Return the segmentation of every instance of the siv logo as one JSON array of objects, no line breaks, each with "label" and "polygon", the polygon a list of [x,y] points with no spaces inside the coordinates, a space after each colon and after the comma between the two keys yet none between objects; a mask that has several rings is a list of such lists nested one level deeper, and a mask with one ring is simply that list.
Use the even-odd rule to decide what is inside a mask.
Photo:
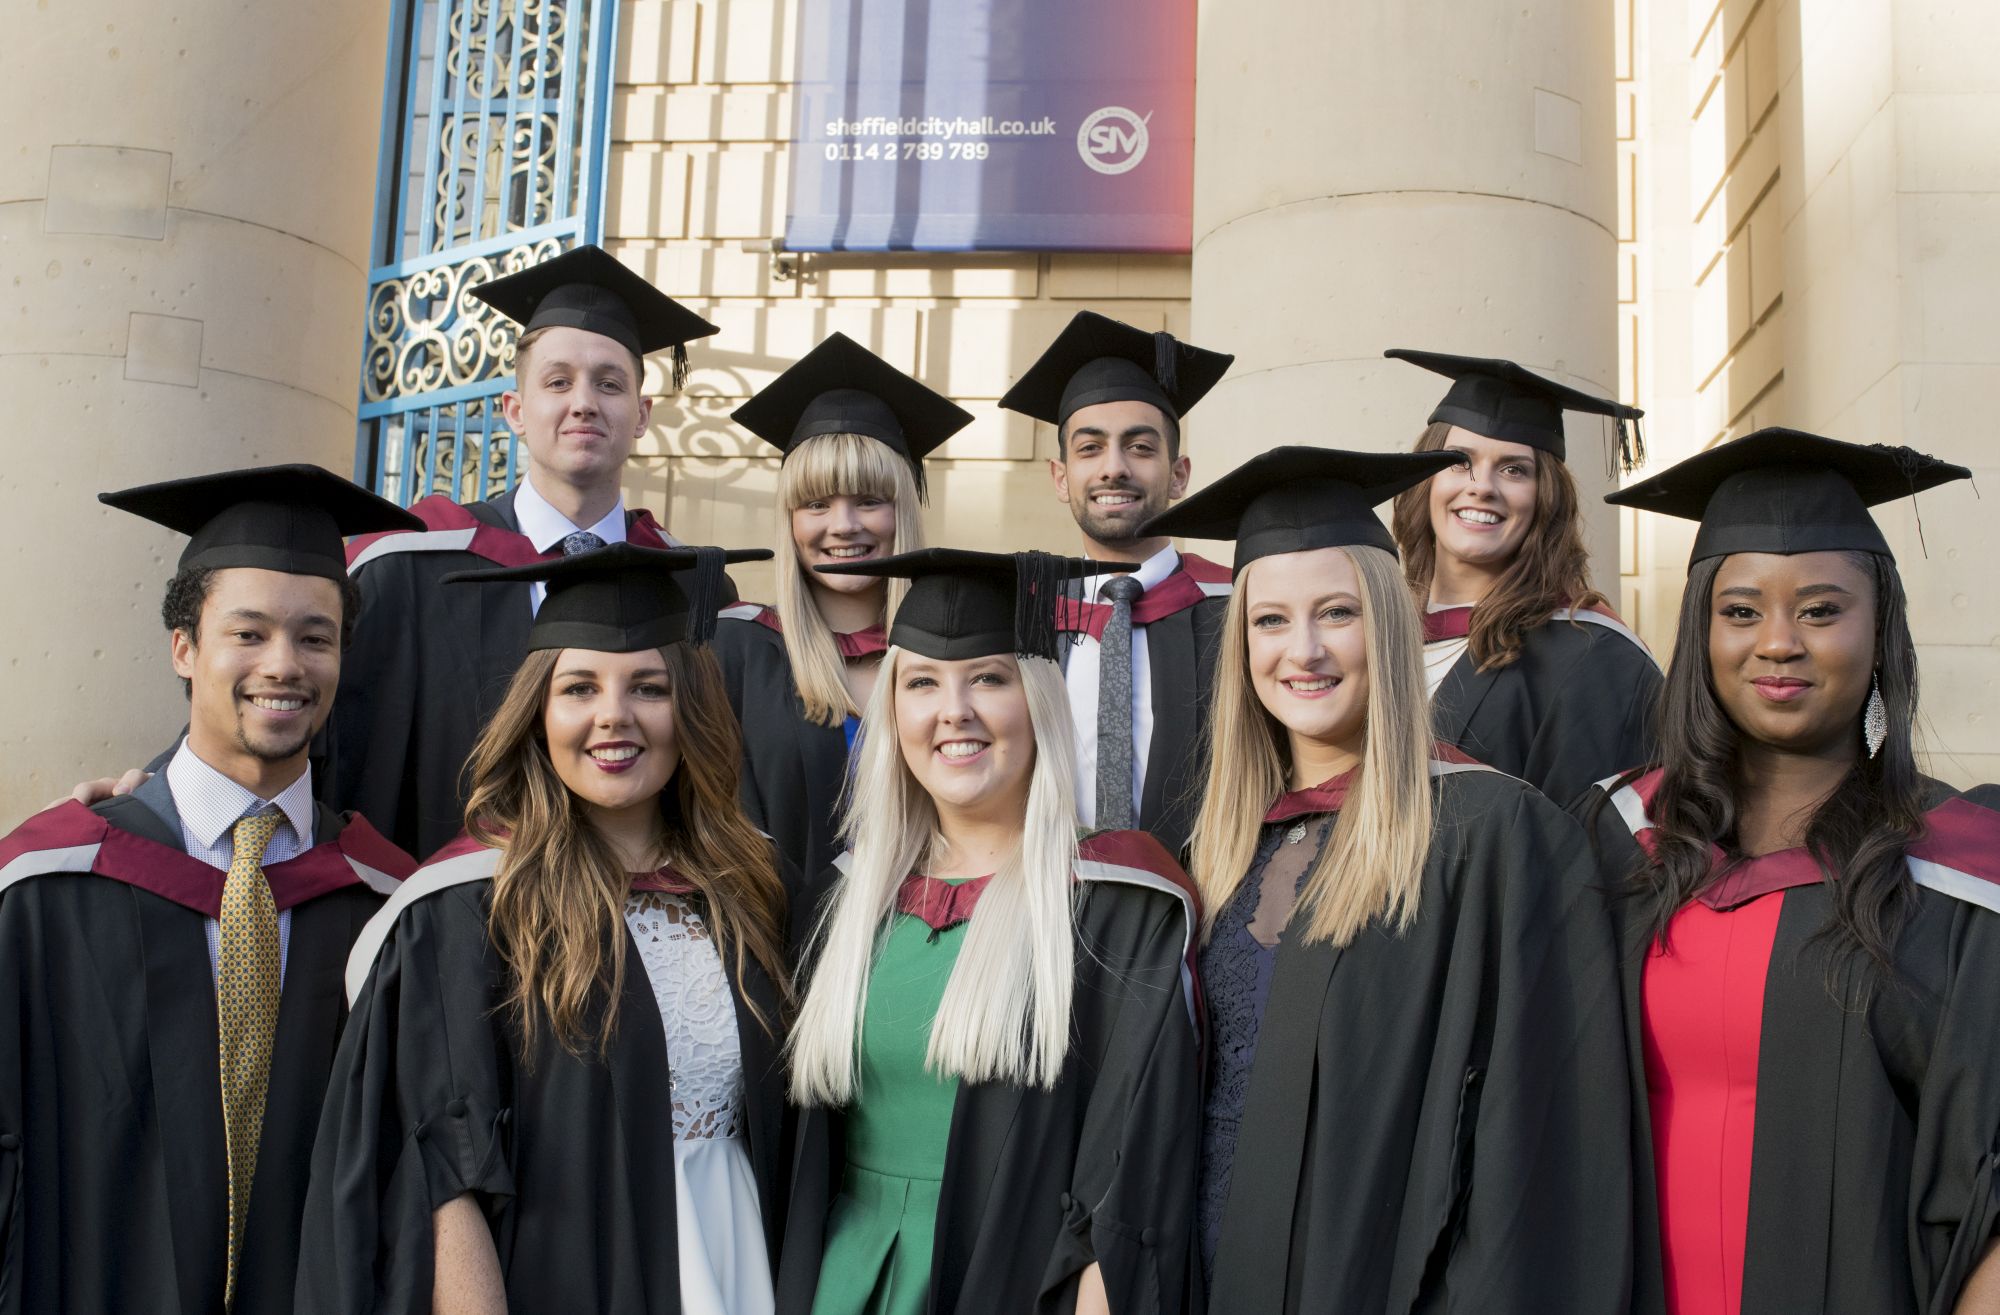
[{"label": "siv logo", "polygon": [[1109,175],[1126,173],[1139,164],[1147,152],[1150,113],[1143,118],[1130,109],[1112,106],[1096,110],[1084,119],[1077,133],[1077,149],[1084,163],[1092,170]]}]

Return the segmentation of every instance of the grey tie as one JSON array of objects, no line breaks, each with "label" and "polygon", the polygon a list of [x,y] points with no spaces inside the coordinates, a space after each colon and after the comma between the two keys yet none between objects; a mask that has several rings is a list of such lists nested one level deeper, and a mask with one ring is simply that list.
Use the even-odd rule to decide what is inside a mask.
[{"label": "grey tie", "polygon": [[1112,599],[1112,612],[1101,637],[1097,724],[1095,825],[1102,830],[1132,828],[1133,750],[1132,604],[1144,592],[1140,582],[1129,575],[1119,575],[1102,586],[1101,593]]},{"label": "grey tie", "polygon": [[592,551],[606,546],[605,540],[593,532],[585,530],[579,530],[571,533],[562,540],[561,545],[562,554],[566,557]]}]

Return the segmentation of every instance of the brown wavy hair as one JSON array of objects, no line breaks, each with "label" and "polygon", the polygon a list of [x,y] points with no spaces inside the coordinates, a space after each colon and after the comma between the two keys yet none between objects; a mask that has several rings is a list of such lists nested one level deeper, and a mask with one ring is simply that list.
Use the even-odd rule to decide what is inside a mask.
[{"label": "brown wavy hair", "polygon": [[[1471,611],[1468,650],[1478,671],[1502,669],[1520,658],[1523,632],[1547,621],[1558,608],[1608,605],[1604,596],[1591,587],[1579,513],[1579,497],[1573,476],[1563,462],[1543,453],[1536,462],[1535,516],[1516,556],[1487,595]],[[1404,575],[1421,608],[1427,604],[1436,564],[1436,541],[1429,518],[1429,479],[1395,498],[1391,528],[1399,548]],[[1412,450],[1426,452],[1444,450],[1452,425],[1436,421],[1428,426]]]},{"label": "brown wavy hair", "polygon": [[[594,1041],[600,1057],[608,1052],[625,973],[624,905],[632,879],[617,854],[589,821],[585,806],[563,783],[549,758],[543,722],[550,679],[562,651],[541,649],[528,655],[471,755],[466,825],[469,835],[504,852],[493,884],[487,931],[508,970],[507,1013],[517,1028],[525,1063],[544,1024],[568,1052],[581,1055]],[[660,859],[695,887],[715,941],[740,989],[748,957],[755,959],[784,1000],[787,980],[782,938],[786,900],[771,842],[748,821],[738,801],[741,735],[725,696],[720,671],[711,652],[682,643],[662,648],[681,761],[659,800],[666,826]],[[773,1036],[777,1023],[752,1009]],[[601,1000],[602,1026],[589,1024]]]}]

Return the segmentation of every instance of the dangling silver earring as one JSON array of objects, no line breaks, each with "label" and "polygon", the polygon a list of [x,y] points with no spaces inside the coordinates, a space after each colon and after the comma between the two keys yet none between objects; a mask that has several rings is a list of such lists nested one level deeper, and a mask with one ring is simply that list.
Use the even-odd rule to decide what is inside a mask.
[{"label": "dangling silver earring", "polygon": [[1879,675],[1877,671],[1872,683],[1871,693],[1865,708],[1863,729],[1864,741],[1871,760],[1878,755],[1887,734],[1887,724],[1886,707],[1880,690]]}]

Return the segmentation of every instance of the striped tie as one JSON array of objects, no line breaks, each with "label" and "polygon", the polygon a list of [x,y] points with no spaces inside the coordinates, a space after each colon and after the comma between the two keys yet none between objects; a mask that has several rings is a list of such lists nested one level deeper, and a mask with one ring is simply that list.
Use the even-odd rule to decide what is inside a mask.
[{"label": "striped tie", "polygon": [[241,818],[233,828],[233,854],[221,902],[217,984],[221,1087],[228,1161],[228,1230],[226,1304],[232,1304],[256,1165],[280,996],[280,955],[277,911],[262,864],[265,851],[282,818],[274,809]]}]

